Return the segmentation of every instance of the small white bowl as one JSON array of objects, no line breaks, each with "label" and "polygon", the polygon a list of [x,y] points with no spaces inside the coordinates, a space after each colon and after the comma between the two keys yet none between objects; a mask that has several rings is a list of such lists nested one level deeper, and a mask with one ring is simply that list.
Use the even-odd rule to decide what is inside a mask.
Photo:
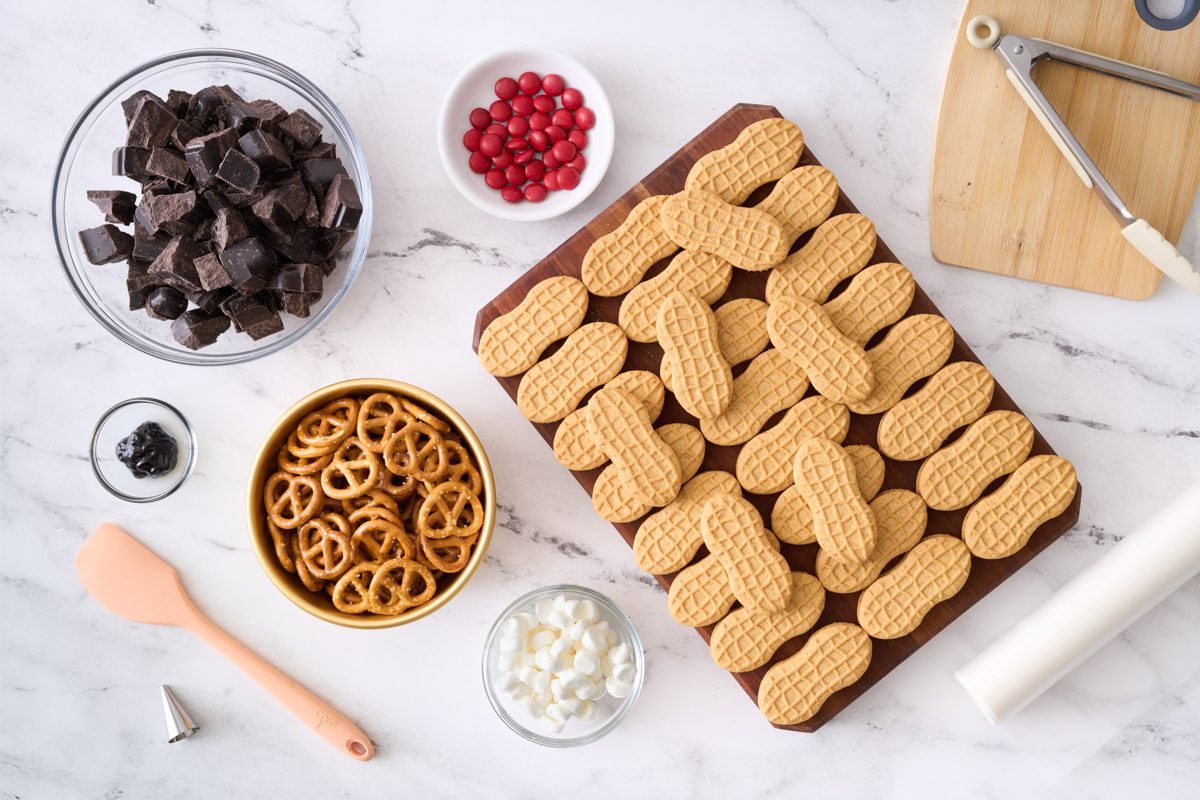
[{"label": "small white bowl", "polygon": [[[442,105],[438,123],[438,143],[442,162],[451,181],[463,196],[480,209],[500,218],[519,221],[531,221],[549,219],[573,209],[587,198],[600,183],[611,161],[615,135],[613,111],[599,81],[578,61],[561,53],[537,47],[523,47],[492,54],[476,62],[459,75],[450,88]],[[469,113],[476,107],[486,108],[495,100],[494,85],[499,78],[507,76],[515,79],[529,69],[540,75],[556,73],[563,77],[567,85],[582,92],[585,106],[595,111],[596,122],[593,128],[587,131],[588,145],[582,153],[587,161],[580,183],[574,190],[550,192],[544,201],[510,203],[502,199],[500,192],[487,186],[483,175],[473,172],[468,165],[470,153],[462,143],[463,134],[470,128]]]}]

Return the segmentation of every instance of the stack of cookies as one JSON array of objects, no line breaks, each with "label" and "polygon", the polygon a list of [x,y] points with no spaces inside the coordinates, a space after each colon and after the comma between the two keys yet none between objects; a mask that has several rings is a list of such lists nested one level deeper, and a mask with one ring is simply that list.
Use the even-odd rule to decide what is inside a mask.
[{"label": "stack of cookies", "polygon": [[[553,453],[570,470],[597,470],[592,505],[606,521],[640,524],[633,542],[636,563],[652,575],[671,575],[668,610],[682,625],[711,626],[712,659],[730,672],[766,669],[757,693],[760,709],[775,724],[792,725],[813,717],[831,694],[863,677],[871,661],[872,641],[909,636],[935,605],[957,594],[969,577],[972,558],[1001,559],[1018,551],[1042,523],[1062,513],[1077,491],[1073,467],[1058,456],[1031,457],[1034,428],[1019,412],[991,411],[994,379],[977,361],[951,361],[956,334],[940,315],[908,313],[916,290],[912,274],[898,263],[870,263],[877,247],[874,225],[860,213],[832,214],[840,194],[834,175],[819,165],[798,166],[805,142],[796,124],[774,117],[747,126],[734,142],[695,161],[681,192],[642,199],[618,227],[594,241],[579,267],[579,277],[549,277],[531,288],[522,303],[484,329],[477,348],[484,367],[495,376],[520,377],[517,406],[534,423],[555,423]],[[858,594],[856,621],[831,621],[825,607],[827,593]],[[624,368],[631,341],[661,348],[657,371]],[[884,486],[888,462],[922,461],[914,487]],[[759,296],[726,297],[736,270],[765,273]],[[967,510],[960,529],[927,534],[928,510]],[[621,297],[617,320],[585,323],[592,297]],[[738,448],[733,472],[703,469],[709,447]],[[690,421],[656,425],[669,395]],[[875,436],[868,442],[846,443],[853,422],[863,418]],[[815,575],[791,568],[802,548],[815,548]],[[808,640],[792,655],[776,661],[781,645],[805,634]],[[743,494],[770,497],[770,528],[758,509],[768,506]],[[760,202],[742,205],[761,188],[771,186]]]}]

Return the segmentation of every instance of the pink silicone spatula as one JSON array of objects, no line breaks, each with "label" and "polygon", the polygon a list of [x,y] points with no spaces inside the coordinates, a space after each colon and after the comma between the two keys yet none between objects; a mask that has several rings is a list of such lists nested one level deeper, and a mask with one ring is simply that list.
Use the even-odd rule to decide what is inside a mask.
[{"label": "pink silicone spatula", "polygon": [[104,522],[88,539],[75,557],[76,569],[87,591],[110,611],[131,621],[178,626],[191,631],[220,652],[257,682],[307,726],[341,752],[359,761],[371,760],[375,752],[372,742],[351,720],[263,659],[217,626],[200,612],[186,593],[175,569],[117,526]]}]

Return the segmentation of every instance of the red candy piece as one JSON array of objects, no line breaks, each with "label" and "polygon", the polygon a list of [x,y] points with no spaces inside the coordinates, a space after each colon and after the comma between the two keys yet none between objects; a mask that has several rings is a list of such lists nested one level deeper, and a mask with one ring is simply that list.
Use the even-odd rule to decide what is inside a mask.
[{"label": "red candy piece", "polygon": [[550,125],[545,130],[551,145],[553,145],[566,138],[566,133],[562,128],[556,125]]},{"label": "red candy piece", "polygon": [[473,152],[478,150],[480,140],[483,134],[480,130],[473,128],[465,132],[463,136],[463,144],[466,149]]},{"label": "red candy piece", "polygon": [[539,95],[533,98],[534,108],[538,111],[548,114],[552,113],[556,109],[557,105],[554,99],[546,95]]},{"label": "red candy piece", "polygon": [[535,72],[527,71],[520,75],[517,80],[519,88],[524,94],[532,96],[537,94],[541,89],[541,79]]},{"label": "red candy piece", "polygon": [[492,167],[493,166],[500,169],[505,169],[513,163],[514,159],[513,155],[510,151],[504,150],[497,156],[491,160]]},{"label": "red candy piece", "polygon": [[494,157],[500,154],[503,149],[503,143],[500,137],[491,133],[486,133],[481,137],[479,147],[479,152],[488,157]]},{"label": "red candy piece", "polygon": [[507,127],[507,133],[512,136],[517,137],[525,137],[529,130],[528,120],[521,116],[514,116],[508,120]]},{"label": "red candy piece", "polygon": [[479,151],[472,153],[469,159],[469,165],[472,171],[479,174],[485,174],[492,165],[491,160]]},{"label": "red candy piece", "polygon": [[513,186],[509,186],[501,189],[501,195],[504,200],[511,203],[517,203],[524,199],[524,193],[519,189]]},{"label": "red candy piece", "polygon": [[569,131],[566,139],[576,146],[577,150],[582,150],[587,146],[588,140],[587,134],[583,131],[578,129],[573,129]]},{"label": "red candy piece", "polygon": [[566,140],[560,140],[552,147],[551,151],[554,157],[559,161],[565,163],[570,161],[576,156],[576,147]]},{"label": "red candy piece", "polygon": [[488,186],[493,189],[500,189],[507,185],[507,180],[504,171],[497,168],[490,168],[485,175],[485,181]]},{"label": "red candy piece", "polygon": [[574,120],[576,127],[585,131],[591,129],[595,123],[595,117],[594,112],[589,108],[585,107],[581,107],[574,112]]},{"label": "red candy piece", "polygon": [[581,173],[586,168],[586,158],[581,154],[577,154],[567,165]]},{"label": "red candy piece", "polygon": [[533,182],[540,182],[545,176],[547,171],[544,162],[540,161],[532,161],[524,166],[526,179]]},{"label": "red candy piece", "polygon": [[505,122],[512,116],[513,112],[509,103],[503,100],[495,100],[489,107],[489,113],[492,119],[498,122]]},{"label": "red candy piece", "polygon": [[506,149],[516,152],[527,149],[529,145],[526,139],[522,138],[515,138],[509,140],[505,145]]},{"label": "red candy piece", "polygon": [[547,95],[556,96],[562,93],[565,87],[565,81],[559,74],[551,73],[544,76],[542,80],[542,89]]},{"label": "red candy piece", "polygon": [[497,81],[494,88],[496,96],[503,100],[511,100],[516,97],[519,91],[519,87],[517,81],[509,77],[503,77]]},{"label": "red candy piece", "polygon": [[543,178],[544,185],[551,191],[558,191],[560,188],[556,171],[551,170],[546,172]]},{"label": "red candy piece", "polygon": [[491,117],[487,110],[482,108],[477,107],[470,112],[469,117],[469,121],[472,127],[476,129],[483,130],[491,121]]},{"label": "red candy piece", "polygon": [[552,151],[548,150],[543,155],[542,160],[548,170],[556,170],[562,163],[554,156]]},{"label": "red candy piece", "polygon": [[551,116],[551,120],[552,124],[560,127],[565,130],[571,129],[574,124],[573,114],[565,108],[561,108],[554,111]]},{"label": "red candy piece", "polygon": [[544,200],[548,193],[544,185],[537,183],[532,183],[524,187],[524,198],[530,202],[540,202]]},{"label": "red candy piece", "polygon": [[531,161],[535,155],[533,150],[528,148],[517,152],[512,156],[514,164],[525,164]]},{"label": "red candy piece", "polygon": [[544,151],[551,145],[547,133],[543,131],[531,131],[528,136],[528,140],[532,149],[539,153]]},{"label": "red candy piece", "polygon": [[520,186],[526,182],[525,171],[523,167],[513,164],[503,171],[503,176],[509,185]]},{"label": "red candy piece", "polygon": [[559,187],[564,190],[573,190],[579,185],[580,179],[579,171],[569,166],[564,166],[557,170],[557,179]]},{"label": "red candy piece", "polygon": [[507,137],[507,130],[505,126],[495,122],[489,124],[484,131],[485,134],[491,134],[496,136],[503,140]]},{"label": "red candy piece", "polygon": [[546,128],[550,125],[550,119],[548,115],[543,112],[535,111],[529,118],[529,123],[531,128],[536,131],[544,130]]},{"label": "red candy piece", "polygon": [[526,95],[519,95],[512,100],[512,107],[515,113],[522,116],[527,116],[535,110],[533,99]]},{"label": "red candy piece", "polygon": [[561,102],[564,108],[573,111],[580,108],[583,102],[583,96],[579,90],[572,88],[568,88],[563,91],[561,98]]}]

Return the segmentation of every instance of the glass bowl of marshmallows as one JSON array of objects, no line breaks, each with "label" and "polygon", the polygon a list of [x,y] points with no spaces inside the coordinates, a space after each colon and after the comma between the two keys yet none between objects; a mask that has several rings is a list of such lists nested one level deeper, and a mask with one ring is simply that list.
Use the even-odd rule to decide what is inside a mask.
[{"label": "glass bowl of marshmallows", "polygon": [[487,636],[482,667],[485,691],[495,712],[507,726],[532,742],[551,747],[573,747],[596,741],[614,729],[634,705],[644,681],[645,661],[640,638],[628,617],[607,597],[589,589],[569,584],[542,588],[519,597],[500,614]]}]

